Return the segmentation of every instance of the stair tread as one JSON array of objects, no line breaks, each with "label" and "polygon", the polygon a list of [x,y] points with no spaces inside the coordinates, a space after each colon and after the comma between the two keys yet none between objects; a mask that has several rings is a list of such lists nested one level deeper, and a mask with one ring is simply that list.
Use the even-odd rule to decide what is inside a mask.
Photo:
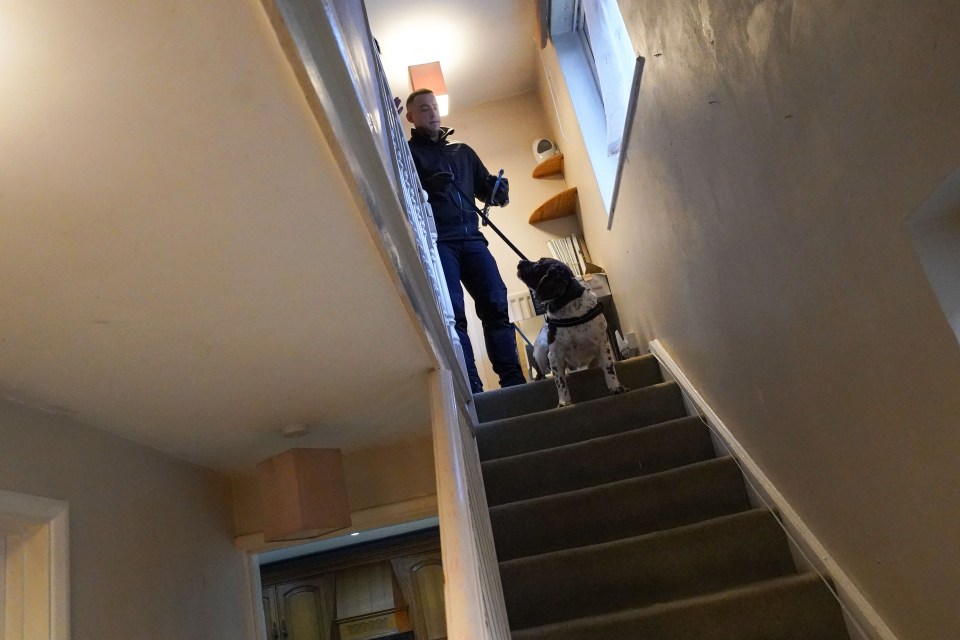
[{"label": "stair tread", "polygon": [[[558,401],[556,386],[553,380],[547,379],[516,386],[487,391],[474,396],[478,419],[482,423],[556,408]],[[622,384],[632,389],[637,389],[663,382],[658,363],[654,356],[648,354],[614,363]],[[578,403],[608,396],[602,373],[597,367],[569,374],[567,378],[573,402]]]},{"label": "stair tread", "polygon": [[638,390],[537,413],[513,417],[481,424],[476,429],[478,447],[482,461],[490,460],[574,443],[683,417],[686,413],[678,385],[669,381]]},{"label": "stair tread", "polygon": [[732,457],[727,456],[694,463],[676,468],[654,473],[622,479],[601,484],[549,495],[534,497],[491,507],[490,512],[509,511],[529,506],[561,501],[574,500],[593,495],[599,492],[616,490],[654,482],[666,478],[679,477],[696,470],[710,467],[730,464],[739,469]]},{"label": "stair tread", "polygon": [[646,540],[684,535],[688,531],[710,527],[722,522],[746,518],[760,517],[762,513],[772,516],[766,508],[754,508],[744,512],[722,516],[708,520],[663,531],[656,531],[627,538],[604,542],[573,549],[560,550],[497,563],[501,568],[524,564],[531,564],[536,563],[547,557],[556,556],[573,556],[593,553],[602,548],[633,544],[641,539]]},{"label": "stair tread", "polygon": [[659,472],[713,458],[715,454],[707,426],[697,417],[688,416],[605,436],[482,462],[483,476],[489,504],[493,506],[563,491],[569,491]]},{"label": "stair tread", "polygon": [[[796,571],[783,532],[769,511],[754,509],[664,531],[658,531],[634,537],[504,561],[499,564],[508,615],[513,626],[519,628],[634,606],[704,593]],[[553,603],[549,609],[542,606],[544,601]]]},{"label": "stair tread", "polygon": [[[502,560],[588,545],[682,526],[750,509],[750,504],[739,468],[733,458],[726,457],[699,462],[679,468],[562,493],[528,499],[493,507],[490,511],[498,557]],[[633,505],[630,509],[621,508],[623,504]]]},{"label": "stair tread", "polygon": [[562,444],[538,450],[524,452],[483,461],[480,465],[486,467],[508,462],[514,459],[522,459],[526,460],[538,455],[550,454],[563,451],[581,449],[588,446],[627,437],[641,430],[647,430],[658,427],[665,427],[682,422],[704,423],[699,416],[683,416],[658,423],[607,435],[602,435],[579,441]]},{"label": "stair tread", "polygon": [[476,433],[505,602],[514,640],[849,640],[837,600],[816,574],[797,574],[786,536],[770,510],[750,507],[742,475],[731,457],[717,457],[709,428],[697,417],[688,415],[677,383],[663,381],[655,358],[646,356],[617,364],[618,374],[631,393],[607,397],[599,369],[572,374],[569,379],[575,405],[558,409],[552,380],[475,395],[479,425]]},{"label": "stair tread", "polygon": [[[685,640],[691,638],[705,640],[848,640],[839,608],[818,574],[810,572],[772,578],[716,592],[640,607],[626,609],[602,615],[584,617],[515,631],[511,634],[513,640],[592,640],[601,637],[605,640],[633,640],[639,636],[647,640]],[[798,595],[806,595],[805,607],[812,603],[822,608],[818,616],[826,619],[818,622],[821,628],[815,632],[809,619],[802,627],[797,612],[783,611],[796,602]],[[785,623],[786,627],[781,630],[771,628]],[[768,622],[767,628],[762,627],[761,617]],[[769,615],[769,609],[775,609],[778,615]]]}]

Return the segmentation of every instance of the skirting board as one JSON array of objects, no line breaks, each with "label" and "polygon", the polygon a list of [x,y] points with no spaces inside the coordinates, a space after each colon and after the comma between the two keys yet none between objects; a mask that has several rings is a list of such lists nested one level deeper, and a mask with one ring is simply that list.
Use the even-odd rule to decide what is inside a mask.
[{"label": "skirting board", "polygon": [[703,397],[659,340],[652,340],[649,345],[651,354],[655,356],[665,370],[664,375],[676,381],[707,422],[711,429],[738,462],[748,481],[775,512],[792,541],[817,572],[822,576],[829,579],[844,611],[863,636],[872,640],[898,640],[876,611],[786,500]]}]

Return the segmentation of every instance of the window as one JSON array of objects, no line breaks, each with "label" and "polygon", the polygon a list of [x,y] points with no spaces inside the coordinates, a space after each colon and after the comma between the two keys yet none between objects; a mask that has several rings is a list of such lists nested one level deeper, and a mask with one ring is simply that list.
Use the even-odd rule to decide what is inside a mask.
[{"label": "window", "polygon": [[608,229],[612,222],[626,142],[629,136],[643,59],[636,56],[616,0],[554,0],[551,4],[551,34],[593,167],[608,214]]},{"label": "window", "polygon": [[905,225],[924,270],[949,324],[960,342],[960,167],[958,167],[907,221]]},{"label": "window", "polygon": [[576,22],[577,30],[582,37],[590,66],[603,103],[606,127],[607,154],[612,156],[619,153],[635,63],[633,51],[621,13],[615,0],[579,0]]}]

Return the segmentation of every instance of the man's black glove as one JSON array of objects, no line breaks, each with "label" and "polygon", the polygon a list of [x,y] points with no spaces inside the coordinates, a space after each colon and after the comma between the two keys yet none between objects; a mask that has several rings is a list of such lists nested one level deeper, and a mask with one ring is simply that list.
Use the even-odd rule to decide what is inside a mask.
[{"label": "man's black glove", "polygon": [[438,193],[443,192],[445,188],[453,182],[453,174],[449,172],[438,172],[426,178],[422,182],[424,189],[429,193]]},{"label": "man's black glove", "polygon": [[[499,206],[506,206],[509,202],[509,186],[506,178],[501,177],[496,193],[492,194],[488,200],[492,205]],[[497,180],[497,176],[493,175],[489,175],[487,179],[487,190],[491,192]]]}]

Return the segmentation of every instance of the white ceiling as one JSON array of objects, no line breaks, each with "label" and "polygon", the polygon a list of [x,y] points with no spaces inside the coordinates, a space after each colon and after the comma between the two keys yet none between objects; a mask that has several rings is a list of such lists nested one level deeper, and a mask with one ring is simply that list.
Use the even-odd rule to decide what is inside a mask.
[{"label": "white ceiling", "polygon": [[[355,447],[423,430],[428,412],[420,374],[430,365],[341,181],[258,4],[227,1],[122,3],[103,0],[65,2],[6,3],[0,11],[4,45],[0,57],[3,109],[0,113],[0,292],[0,387],[7,398],[58,412],[217,469],[240,470],[289,445],[272,432],[289,421],[317,423],[318,432],[297,444]],[[390,336],[389,358],[381,358],[383,337]]]},{"label": "white ceiling", "polygon": [[461,108],[530,91],[536,87],[536,48],[534,42],[536,2],[529,0],[486,0],[482,3],[471,0],[365,0],[371,31],[380,44],[382,60],[391,86],[395,94],[405,100],[411,89],[407,66],[439,60],[450,97],[451,113]]},{"label": "white ceiling", "polygon": [[[140,2],[39,0],[0,5],[0,256],[0,393],[6,400],[65,415],[226,473],[247,473],[256,462],[291,446],[276,431],[290,422],[309,422],[314,430],[295,445],[354,449],[407,437],[430,428],[424,375],[431,364],[341,178],[333,157],[313,119],[258,1],[229,0]],[[533,88],[532,22],[533,3],[520,0],[434,2],[370,1],[370,19],[388,63],[404,37],[425,43],[453,33],[456,46],[439,53],[456,108]]]},{"label": "white ceiling", "polygon": [[[253,464],[292,445],[354,449],[404,438],[430,429],[425,374],[431,364],[286,61],[258,0],[160,0],[140,2],[44,0],[0,4],[0,279],[0,394],[6,399],[73,418],[226,473],[251,472]],[[432,4],[460,17],[470,32],[477,9],[467,2],[414,3],[393,1],[372,3],[371,18],[385,31],[381,44],[392,47],[394,11],[410,15]],[[467,61],[449,67],[448,81],[461,102],[498,96],[469,88],[489,84]],[[293,421],[313,424],[311,435],[293,442],[278,437],[277,429]],[[531,69],[504,71],[503,91],[518,92],[532,76]],[[529,15],[526,2],[499,0],[489,6],[515,15]],[[477,32],[461,45],[490,46]],[[508,64],[487,51],[491,65]]]}]

